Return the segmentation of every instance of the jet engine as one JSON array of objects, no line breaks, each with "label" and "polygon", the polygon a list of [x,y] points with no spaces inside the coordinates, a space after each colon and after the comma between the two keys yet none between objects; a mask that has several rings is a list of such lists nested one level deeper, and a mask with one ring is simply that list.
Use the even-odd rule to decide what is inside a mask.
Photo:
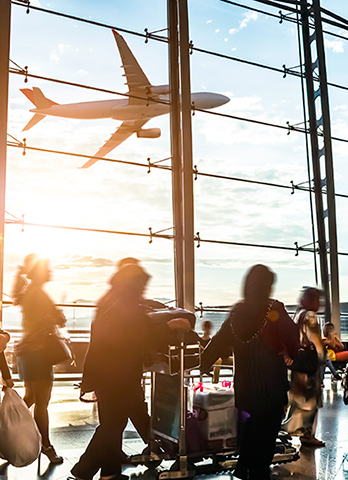
[{"label": "jet engine", "polygon": [[136,132],[138,138],[159,138],[161,135],[161,129],[159,128],[151,128],[149,129],[140,129],[140,130]]},{"label": "jet engine", "polygon": [[170,86],[168,85],[164,85],[152,86],[152,85],[147,87],[147,91],[149,95],[165,95],[170,93]]}]

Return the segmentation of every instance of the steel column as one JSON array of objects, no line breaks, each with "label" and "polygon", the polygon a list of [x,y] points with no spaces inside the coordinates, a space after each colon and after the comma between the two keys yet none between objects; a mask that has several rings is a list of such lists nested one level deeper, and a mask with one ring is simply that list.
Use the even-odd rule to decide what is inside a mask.
[{"label": "steel column", "polygon": [[172,197],[173,211],[174,237],[174,259],[176,307],[184,307],[184,280],[183,257],[183,213],[182,190],[182,173],[181,150],[180,102],[179,65],[178,38],[178,23],[177,0],[167,0],[168,27],[169,33],[169,73],[170,95],[171,108],[170,113],[171,146],[172,168]]},{"label": "steel column", "polygon": [[5,208],[6,171],[7,139],[8,102],[9,64],[10,36],[11,3],[10,0],[0,0],[0,43],[1,47],[0,52],[0,327],[2,326],[3,298],[4,255]]},{"label": "steel column", "polygon": [[[302,28],[307,92],[314,182],[319,250],[322,287],[325,293],[325,320],[333,322],[338,332],[340,331],[340,317],[338,275],[336,220],[333,167],[331,143],[331,132],[325,58],[319,0],[314,0],[312,6],[302,4],[301,9]],[[309,18],[314,22],[315,30],[314,34],[310,35],[309,26]],[[327,209],[324,208],[324,198],[322,190],[326,184]],[[313,62],[311,46],[316,45],[317,57]],[[319,77],[319,88],[315,89],[314,76]],[[325,217],[328,217],[328,229],[325,225]],[[328,266],[328,252],[330,256],[330,272]],[[320,108],[315,107],[320,101]],[[325,172],[325,179],[320,175]],[[319,146],[319,139],[323,146]]]},{"label": "steel column", "polygon": [[330,277],[331,295],[331,320],[334,325],[337,332],[340,332],[340,314],[339,291],[338,254],[337,253],[337,227],[335,197],[334,176],[331,137],[331,128],[329,102],[327,80],[324,43],[320,7],[320,0],[313,0],[313,10],[315,22],[316,45],[317,47],[321,104],[324,141],[324,150],[320,150],[320,155],[324,157],[326,177],[328,236],[329,240]]},{"label": "steel column", "polygon": [[183,175],[183,203],[184,207],[183,211],[184,239],[184,307],[194,312],[195,304],[195,270],[194,239],[194,211],[193,188],[192,140],[191,109],[191,99],[189,42],[188,11],[187,0],[178,0],[179,10],[179,23],[180,57],[181,89],[182,125],[182,141]]},{"label": "steel column", "polygon": [[323,207],[322,189],[319,158],[319,151],[315,105],[315,100],[313,76],[312,65],[312,59],[310,47],[310,35],[308,19],[309,13],[306,6],[302,5],[301,13],[303,42],[305,65],[306,86],[307,92],[309,117],[310,135],[314,184],[317,228],[318,232],[318,242],[320,263],[321,283],[325,296],[325,320],[330,321],[330,301],[329,282],[326,243]]}]

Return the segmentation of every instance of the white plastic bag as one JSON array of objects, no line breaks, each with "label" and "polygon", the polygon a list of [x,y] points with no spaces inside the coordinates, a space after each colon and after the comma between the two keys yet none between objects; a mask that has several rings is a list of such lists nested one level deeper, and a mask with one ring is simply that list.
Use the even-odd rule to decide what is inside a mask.
[{"label": "white plastic bag", "polygon": [[37,459],[41,451],[41,437],[35,421],[27,406],[23,400],[13,388],[6,388],[2,403],[0,405],[0,457],[6,460],[11,464],[17,467],[23,467],[29,465]]}]

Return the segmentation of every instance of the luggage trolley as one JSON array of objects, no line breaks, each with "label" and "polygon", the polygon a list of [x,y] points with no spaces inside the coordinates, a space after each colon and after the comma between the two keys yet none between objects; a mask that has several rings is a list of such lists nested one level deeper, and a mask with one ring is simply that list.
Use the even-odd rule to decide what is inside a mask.
[{"label": "luggage trolley", "polygon": [[[172,345],[168,347],[168,373],[151,372],[151,428],[149,445],[142,454],[131,456],[131,463],[135,465],[142,464],[150,468],[156,468],[165,460],[174,460],[169,470],[158,471],[157,476],[158,480],[185,478],[192,478],[198,474],[207,474],[220,473],[235,469],[238,458],[237,429],[237,422],[243,420],[235,408],[233,390],[226,388],[224,393],[224,389],[218,386],[205,389],[209,384],[199,383],[193,402],[193,409],[201,420],[189,422],[192,417],[188,417],[188,384],[191,378],[191,371],[200,367],[200,358],[202,347],[198,344],[186,344],[182,335],[178,345]],[[280,432],[277,440],[276,451],[272,464],[286,463],[296,461],[299,457],[298,448],[291,445],[291,438],[286,432]],[[226,428],[217,427],[212,429],[212,425],[203,421],[210,416],[224,416],[220,421]],[[197,437],[196,445],[190,445],[189,436]],[[202,418],[201,412],[207,417]],[[215,411],[220,406],[220,412]]]},{"label": "luggage trolley", "polygon": [[159,472],[158,478],[161,480],[173,478],[187,478],[196,476],[193,463],[188,460],[186,445],[187,388],[185,371],[200,368],[200,356],[202,348],[199,344],[186,344],[182,333],[177,345],[170,345],[166,354],[168,365],[168,373],[151,372],[151,411],[150,438],[149,447],[140,455],[131,456],[131,464],[143,464],[151,468],[155,468],[164,460],[175,460],[170,470]]}]

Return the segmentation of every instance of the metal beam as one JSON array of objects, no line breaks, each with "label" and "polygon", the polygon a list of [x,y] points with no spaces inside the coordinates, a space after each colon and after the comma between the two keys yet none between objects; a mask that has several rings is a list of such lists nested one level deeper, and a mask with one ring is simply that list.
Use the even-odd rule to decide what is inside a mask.
[{"label": "metal beam", "polygon": [[318,241],[320,262],[321,284],[325,297],[325,320],[330,322],[330,302],[329,279],[327,259],[326,238],[325,233],[323,200],[322,195],[322,188],[319,157],[319,149],[317,131],[315,103],[314,84],[313,79],[309,24],[308,20],[309,16],[309,12],[305,5],[301,10],[303,43],[305,64],[305,69],[307,96],[308,102],[309,119],[312,160],[316,213],[316,218],[318,234]]},{"label": "metal beam", "polygon": [[182,190],[182,173],[181,150],[180,100],[179,67],[178,34],[178,23],[177,0],[167,0],[168,30],[169,28],[169,72],[170,96],[171,107],[170,114],[171,146],[172,168],[172,198],[173,212],[174,234],[174,259],[176,307],[184,308],[184,278],[183,255],[183,213]]},{"label": "metal beam", "polygon": [[337,227],[336,216],[335,195],[333,162],[331,138],[331,128],[329,102],[327,80],[324,42],[323,38],[320,3],[320,0],[313,0],[313,11],[314,15],[319,74],[320,92],[324,141],[324,154],[326,178],[328,225],[330,271],[331,303],[331,320],[334,325],[337,332],[340,332],[340,314],[339,291],[338,257],[337,254]]},{"label": "metal beam", "polygon": [[11,6],[10,0],[0,0],[0,43],[1,47],[0,52],[0,327],[2,326],[3,300],[4,253],[5,206],[6,172],[7,138],[8,104],[9,64],[10,34]]},{"label": "metal beam", "polygon": [[[323,34],[319,0],[313,0],[312,5],[302,5],[301,12],[304,54],[310,128],[316,208],[322,287],[325,293],[325,320],[333,322],[337,331],[340,332],[339,278],[338,273],[337,234],[333,164],[331,141],[331,131],[327,80]],[[314,32],[311,36],[309,29],[309,17],[314,28]],[[326,186],[326,205],[324,207],[323,186]],[[314,82],[319,77],[319,87],[315,91]],[[312,59],[312,51],[316,51],[317,58]],[[328,254],[330,261],[330,270],[328,264]],[[319,141],[318,133],[322,134]],[[317,48],[312,50],[312,44]],[[324,219],[327,218],[327,226]]]},{"label": "metal beam", "polygon": [[194,312],[195,304],[195,265],[194,242],[194,210],[193,187],[192,140],[191,109],[190,59],[189,50],[190,52],[189,38],[188,13],[187,0],[178,0],[179,10],[179,24],[180,58],[181,90],[182,124],[182,145],[183,171],[184,239],[184,307]]}]

